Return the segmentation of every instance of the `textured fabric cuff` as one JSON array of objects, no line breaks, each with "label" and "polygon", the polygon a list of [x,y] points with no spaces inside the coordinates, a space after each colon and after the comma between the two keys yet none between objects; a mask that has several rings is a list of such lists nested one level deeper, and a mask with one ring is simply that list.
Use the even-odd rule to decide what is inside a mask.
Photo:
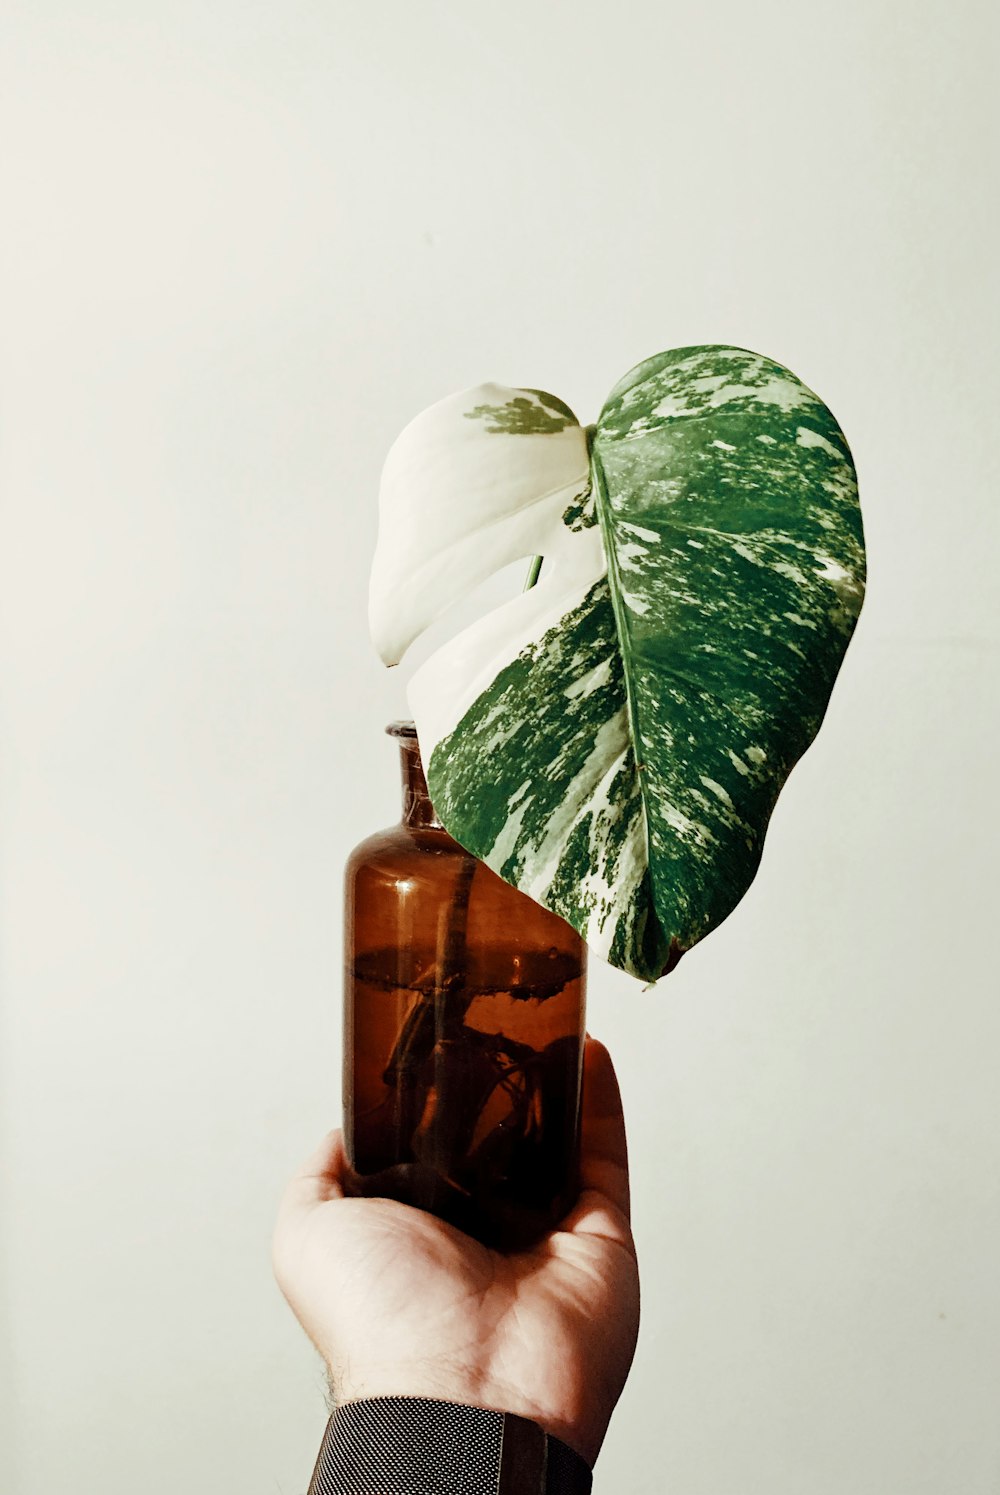
[{"label": "textured fabric cuff", "polygon": [[516,1416],[437,1400],[391,1396],[350,1402],[338,1408],[329,1419],[308,1495],[590,1495],[593,1473],[580,1455],[530,1421]]}]

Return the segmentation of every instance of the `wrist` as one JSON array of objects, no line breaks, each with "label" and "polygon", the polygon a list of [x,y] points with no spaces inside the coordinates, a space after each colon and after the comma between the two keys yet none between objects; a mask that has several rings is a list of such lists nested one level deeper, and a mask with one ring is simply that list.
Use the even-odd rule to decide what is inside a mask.
[{"label": "wrist", "polygon": [[[522,1387],[500,1382],[486,1375],[449,1373],[446,1367],[428,1364],[390,1367],[360,1366],[353,1360],[348,1371],[328,1365],[329,1409],[332,1414],[343,1406],[365,1402],[396,1400],[438,1402],[498,1415],[510,1415],[538,1425],[546,1435],[564,1444],[593,1468],[607,1427],[608,1416],[601,1416],[599,1407],[588,1405],[586,1396],[571,1396],[565,1383],[548,1389],[555,1393],[547,1402],[529,1394]],[[570,1417],[571,1408],[578,1414]]]}]

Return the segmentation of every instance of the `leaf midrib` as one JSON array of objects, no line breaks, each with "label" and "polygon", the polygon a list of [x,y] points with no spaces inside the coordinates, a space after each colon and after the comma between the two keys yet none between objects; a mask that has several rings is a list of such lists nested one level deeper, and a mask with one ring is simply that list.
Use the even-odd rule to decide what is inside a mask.
[{"label": "leaf midrib", "polygon": [[[596,427],[587,427],[587,433],[595,506],[599,521],[607,566],[609,587],[616,629],[619,639],[626,698],[626,707],[640,792],[644,826],[647,866],[652,884],[652,852],[649,828],[649,815],[645,777],[643,740],[640,732],[631,669],[632,640],[622,599],[622,589],[613,537],[610,504],[600,458],[595,446]],[[659,924],[659,916],[654,895],[651,899],[652,910]]]}]

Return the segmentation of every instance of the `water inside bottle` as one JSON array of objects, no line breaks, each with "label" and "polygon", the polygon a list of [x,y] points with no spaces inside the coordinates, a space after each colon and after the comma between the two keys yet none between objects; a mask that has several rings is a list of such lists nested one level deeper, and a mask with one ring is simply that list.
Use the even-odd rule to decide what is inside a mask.
[{"label": "water inside bottle", "polygon": [[353,1192],[394,1198],[437,1214],[489,1244],[509,1251],[534,1239],[556,1223],[575,1198],[579,1078],[582,1055],[580,962],[563,950],[513,952],[500,947],[470,951],[463,971],[442,985],[439,952],[398,946],[359,953],[349,973],[349,1049],[354,1059],[346,1077],[345,1115],[352,1120],[347,1142]]}]

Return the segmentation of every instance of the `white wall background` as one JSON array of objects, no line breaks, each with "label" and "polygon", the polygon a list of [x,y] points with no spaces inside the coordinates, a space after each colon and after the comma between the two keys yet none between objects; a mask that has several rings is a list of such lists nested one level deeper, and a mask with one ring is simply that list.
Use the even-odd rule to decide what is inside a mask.
[{"label": "white wall background", "polygon": [[759,880],[736,914],[654,994],[595,968],[590,1025],[615,1051],[628,1111],[644,1292],[642,1345],[597,1471],[598,1490],[706,1495],[994,1495],[1000,1487],[1000,1200],[998,1158],[997,803],[997,9],[987,0],[722,0],[716,4],[348,4],[338,0],[5,0],[2,9],[3,504],[2,1076],[4,1359],[0,1366],[0,1488],[15,1495],[74,1489],[89,1495],[294,1495],[305,1487],[324,1419],[319,1365],[270,1281],[268,1254],[273,1208],[287,1173],[339,1116],[340,871],[351,844],[396,815],[396,762],[381,727],[403,704],[367,643],[364,603],[381,460],[403,422],[440,395],[487,377],[552,389],[591,420],[612,383],[643,355],[687,342],[735,341],[784,360],[827,398],[853,442],[870,544],[870,596],[822,735],[781,796]]}]

